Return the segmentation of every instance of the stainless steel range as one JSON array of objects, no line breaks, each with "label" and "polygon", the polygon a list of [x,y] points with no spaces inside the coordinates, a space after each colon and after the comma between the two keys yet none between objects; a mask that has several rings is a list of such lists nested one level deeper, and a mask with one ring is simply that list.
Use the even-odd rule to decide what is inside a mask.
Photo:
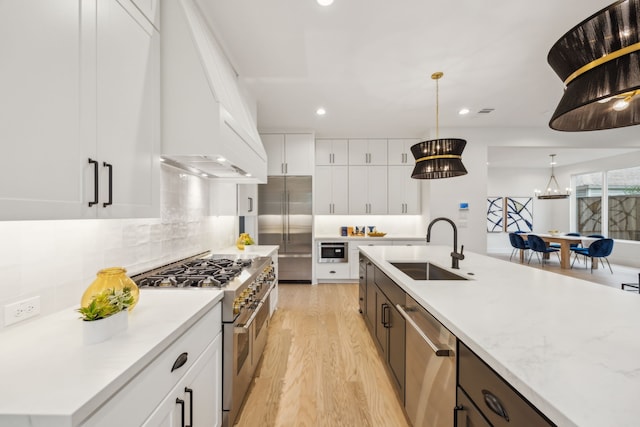
[{"label": "stainless steel range", "polygon": [[149,272],[131,277],[141,289],[181,288],[186,289],[219,288],[223,291],[222,308],[223,336],[223,391],[222,396],[223,426],[231,426],[237,416],[266,344],[267,332],[270,310],[270,293],[276,283],[271,257],[239,258],[232,255],[212,255],[204,253]]}]

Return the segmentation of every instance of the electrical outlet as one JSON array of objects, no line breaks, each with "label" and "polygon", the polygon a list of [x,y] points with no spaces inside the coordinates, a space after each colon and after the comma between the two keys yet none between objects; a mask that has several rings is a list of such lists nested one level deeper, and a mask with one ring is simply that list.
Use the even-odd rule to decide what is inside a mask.
[{"label": "electrical outlet", "polygon": [[16,302],[11,304],[5,305],[4,310],[4,324],[7,326],[40,314],[40,296],[36,296],[31,298]]}]

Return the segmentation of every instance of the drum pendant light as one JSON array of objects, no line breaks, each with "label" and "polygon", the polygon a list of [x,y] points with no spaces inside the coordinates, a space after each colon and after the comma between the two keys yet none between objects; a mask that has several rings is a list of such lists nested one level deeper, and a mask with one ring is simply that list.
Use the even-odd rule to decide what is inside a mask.
[{"label": "drum pendant light", "polygon": [[583,21],[568,32],[554,44],[548,55],[548,63],[565,84],[565,91],[549,123],[550,128],[561,131],[588,131],[610,129],[640,124],[640,0],[619,0]]},{"label": "drum pendant light", "polygon": [[431,78],[436,81],[436,139],[419,142],[411,147],[411,151],[415,159],[415,166],[411,177],[415,179],[435,179],[455,177],[468,174],[460,158],[466,144],[466,140],[453,138],[439,139],[439,93],[438,80],[443,76],[443,72],[437,72],[432,74]]}]

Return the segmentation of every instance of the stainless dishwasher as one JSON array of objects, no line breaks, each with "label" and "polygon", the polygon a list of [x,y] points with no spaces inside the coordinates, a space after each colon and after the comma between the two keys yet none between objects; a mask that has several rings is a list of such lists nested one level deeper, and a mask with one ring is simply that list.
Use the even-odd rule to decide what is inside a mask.
[{"label": "stainless dishwasher", "polygon": [[407,294],[405,306],[395,305],[406,320],[406,343],[405,410],[411,422],[414,427],[428,427],[453,426],[453,412],[456,402],[456,372],[455,359],[456,337],[411,297]]}]

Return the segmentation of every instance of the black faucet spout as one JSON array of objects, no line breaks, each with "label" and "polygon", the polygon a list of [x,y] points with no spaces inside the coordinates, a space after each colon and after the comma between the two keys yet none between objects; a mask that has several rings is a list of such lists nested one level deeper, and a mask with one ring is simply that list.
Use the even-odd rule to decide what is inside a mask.
[{"label": "black faucet spout", "polygon": [[444,217],[438,217],[431,221],[428,226],[426,237],[426,242],[429,243],[431,238],[431,232],[432,226],[436,223],[440,221],[444,221],[449,223],[452,227],[453,231],[453,252],[451,252],[452,262],[452,269],[459,269],[459,261],[464,259],[463,251],[465,246],[462,246],[460,254],[457,251],[457,228],[455,224],[451,219]]}]

